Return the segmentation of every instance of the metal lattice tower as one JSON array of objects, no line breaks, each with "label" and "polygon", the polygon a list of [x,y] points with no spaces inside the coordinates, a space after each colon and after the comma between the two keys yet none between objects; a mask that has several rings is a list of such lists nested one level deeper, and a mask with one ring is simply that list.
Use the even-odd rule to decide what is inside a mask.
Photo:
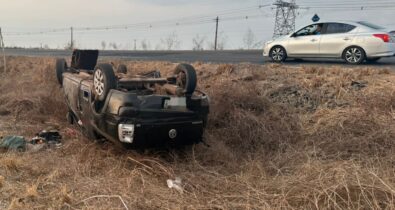
[{"label": "metal lattice tower", "polygon": [[276,11],[276,16],[274,32],[273,37],[275,38],[281,36],[286,35],[294,31],[295,29],[296,9],[297,11],[298,7],[295,2],[297,0],[291,0],[288,2],[286,2],[282,0],[276,0],[276,1],[273,5],[277,6]]}]

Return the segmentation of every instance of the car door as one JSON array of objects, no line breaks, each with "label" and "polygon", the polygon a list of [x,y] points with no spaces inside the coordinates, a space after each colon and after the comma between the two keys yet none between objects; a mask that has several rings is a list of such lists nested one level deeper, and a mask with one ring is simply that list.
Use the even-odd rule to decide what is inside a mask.
[{"label": "car door", "polygon": [[350,46],[356,34],[352,31],[357,27],[349,24],[341,23],[326,23],[324,26],[324,32],[321,37],[320,46],[320,57],[341,57],[343,52],[346,47]]},{"label": "car door", "polygon": [[91,94],[91,87],[88,81],[82,81],[80,85],[79,94],[79,110],[82,122],[85,127],[89,125],[90,125],[90,121],[92,120],[91,102],[92,97]]},{"label": "car door", "polygon": [[293,57],[315,57],[319,56],[319,44],[321,37],[321,31],[323,24],[312,24],[300,30],[292,35],[289,40],[287,50],[288,56]]}]

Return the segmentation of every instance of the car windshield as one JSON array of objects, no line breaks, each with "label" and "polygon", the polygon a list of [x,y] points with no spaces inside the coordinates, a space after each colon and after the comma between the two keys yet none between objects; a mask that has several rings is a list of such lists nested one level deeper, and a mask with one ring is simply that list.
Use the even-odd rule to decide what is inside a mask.
[{"label": "car windshield", "polygon": [[362,21],[358,22],[356,22],[364,26],[368,27],[372,29],[378,30],[385,29],[384,27],[373,24],[368,22]]}]

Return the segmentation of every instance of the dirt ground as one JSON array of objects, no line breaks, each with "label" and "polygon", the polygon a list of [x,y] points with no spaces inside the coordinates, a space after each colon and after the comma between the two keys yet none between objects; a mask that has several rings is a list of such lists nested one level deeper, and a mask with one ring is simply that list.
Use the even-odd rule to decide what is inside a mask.
[{"label": "dirt ground", "polygon": [[[222,64],[193,63],[199,75],[199,89],[207,92],[211,100],[211,109],[205,139],[209,147],[202,144],[184,150],[167,150],[123,151],[106,142],[97,143],[84,138],[75,127],[68,125],[65,118],[66,108],[61,90],[55,79],[54,58],[8,57],[8,73],[1,73],[0,86],[0,135],[22,135],[29,138],[42,129],[59,128],[63,137],[63,147],[51,148],[36,152],[0,152],[0,209],[104,209],[332,209],[395,209],[395,74],[386,69],[325,67],[308,66],[296,67],[278,65]],[[176,64],[164,62],[125,62],[131,74],[157,69],[164,75],[171,73]],[[183,193],[168,188],[166,180],[181,177],[184,189]],[[114,61],[116,65],[122,61]]]}]

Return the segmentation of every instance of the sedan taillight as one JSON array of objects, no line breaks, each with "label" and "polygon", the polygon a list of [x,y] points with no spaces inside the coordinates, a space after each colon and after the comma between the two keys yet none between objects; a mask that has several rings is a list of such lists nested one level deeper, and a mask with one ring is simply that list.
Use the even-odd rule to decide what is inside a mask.
[{"label": "sedan taillight", "polygon": [[390,42],[390,36],[387,34],[376,34],[372,35],[374,36],[381,39],[385,42],[387,43]]}]

